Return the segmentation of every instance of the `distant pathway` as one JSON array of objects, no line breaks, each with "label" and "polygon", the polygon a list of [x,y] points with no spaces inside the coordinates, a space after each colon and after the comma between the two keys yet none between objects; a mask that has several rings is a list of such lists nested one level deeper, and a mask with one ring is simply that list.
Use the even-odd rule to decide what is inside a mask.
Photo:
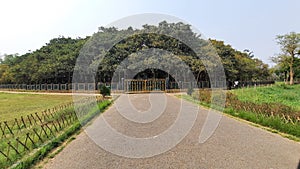
[{"label": "distant pathway", "polygon": [[[56,169],[109,168],[131,169],[134,168],[196,168],[214,169],[216,168],[243,169],[247,168],[252,169],[296,169],[299,163],[300,155],[300,144],[277,135],[225,116],[222,119],[217,129],[211,138],[202,144],[198,143],[199,133],[207,115],[207,110],[201,108],[194,126],[188,135],[175,147],[167,152],[153,157],[141,159],[133,159],[118,156],[104,150],[98,146],[89,138],[84,131],[80,134],[57,155],[44,166],[45,169]],[[136,136],[145,137],[154,136],[170,126],[176,118],[180,103],[180,100],[167,94],[168,104],[164,113],[159,119],[146,125],[140,125],[136,123],[130,122],[118,114],[114,105],[103,114],[111,126],[120,132],[130,136]],[[137,95],[130,95],[132,104],[138,109],[144,109],[150,106],[147,100],[147,94],[141,94]],[[96,124],[98,119],[88,128],[93,128]],[[158,148],[153,145],[153,149]]]}]

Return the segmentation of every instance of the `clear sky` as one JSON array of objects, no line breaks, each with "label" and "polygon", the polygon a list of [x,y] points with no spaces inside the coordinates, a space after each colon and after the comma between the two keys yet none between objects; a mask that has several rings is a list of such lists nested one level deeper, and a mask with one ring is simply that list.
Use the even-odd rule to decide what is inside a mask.
[{"label": "clear sky", "polygon": [[171,15],[182,19],[194,26],[206,37],[221,40],[239,50],[249,49],[254,52],[255,56],[270,64],[270,57],[280,52],[279,48],[275,40],[276,35],[283,34],[293,31],[300,32],[300,0],[250,0],[246,1],[242,0],[184,0],[180,1],[172,0],[112,0],[46,0],[0,0],[0,55],[7,54],[17,53],[21,54],[38,49],[51,39],[62,35],[66,37],[84,37],[97,31],[98,27],[105,26],[110,23],[123,17],[143,13],[159,13]]}]

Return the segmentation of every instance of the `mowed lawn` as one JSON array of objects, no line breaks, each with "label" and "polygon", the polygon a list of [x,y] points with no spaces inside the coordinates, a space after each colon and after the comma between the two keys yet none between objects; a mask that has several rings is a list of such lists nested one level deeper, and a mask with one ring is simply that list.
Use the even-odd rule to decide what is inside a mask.
[{"label": "mowed lawn", "polygon": [[237,95],[239,100],[244,101],[248,101],[260,104],[267,103],[280,103],[291,107],[295,109],[296,110],[300,110],[300,85],[292,85],[294,86],[285,85],[281,83],[282,84],[276,84],[272,86],[265,87],[247,88],[233,90],[229,91]]},{"label": "mowed lawn", "polygon": [[15,118],[37,112],[40,112],[53,107],[67,103],[72,101],[72,96],[68,95],[55,95],[33,94],[25,94],[5,93],[0,93],[0,121],[11,120]]}]

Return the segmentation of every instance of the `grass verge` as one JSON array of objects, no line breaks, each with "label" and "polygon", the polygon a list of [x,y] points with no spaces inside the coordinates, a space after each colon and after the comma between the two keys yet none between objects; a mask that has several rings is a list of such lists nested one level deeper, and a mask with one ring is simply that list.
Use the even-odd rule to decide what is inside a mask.
[{"label": "grass verge", "polygon": [[45,157],[55,148],[63,144],[64,141],[81,129],[83,125],[87,124],[89,121],[102,112],[112,103],[108,100],[104,100],[95,107],[90,110],[90,111],[81,122],[77,121],[68,129],[62,134],[50,141],[34,153],[28,157],[24,158],[18,163],[10,168],[14,169],[27,169],[29,168]]},{"label": "grass verge", "polygon": [[299,102],[300,98],[300,85],[287,85],[283,83],[276,83],[276,84],[272,86],[268,86],[252,88],[244,88],[232,90],[228,91],[236,95],[240,101],[247,102],[251,102],[256,104],[275,103],[275,104],[279,103],[290,107],[298,111],[300,110],[300,106]]},{"label": "grass verge", "polygon": [[300,140],[300,125],[299,123],[291,124],[293,123],[288,123],[280,117],[278,116],[269,116],[262,114],[258,114],[250,112],[244,111],[237,111],[231,108],[226,108],[224,112],[225,113],[235,117],[237,117],[251,122],[263,126],[276,130],[271,132],[276,133],[280,132],[294,136],[293,140],[298,141]]},{"label": "grass verge", "polygon": [[[261,127],[271,132],[280,134],[281,135],[292,140],[300,142],[300,124],[299,122],[295,122],[294,124],[287,122],[279,116],[275,115],[276,116],[269,116],[264,114],[260,114],[247,111],[237,110],[234,109],[230,107],[226,108],[225,107],[223,113],[227,114],[231,116],[239,118],[259,125],[264,126],[265,127]],[[188,101],[207,108],[215,108],[209,104],[196,100],[192,97],[188,95],[177,95],[177,97],[181,98]]]}]

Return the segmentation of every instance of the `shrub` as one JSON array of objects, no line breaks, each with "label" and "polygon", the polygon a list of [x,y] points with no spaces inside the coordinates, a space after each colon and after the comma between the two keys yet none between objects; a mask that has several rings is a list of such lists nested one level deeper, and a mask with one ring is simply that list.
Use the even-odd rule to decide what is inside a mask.
[{"label": "shrub", "polygon": [[194,91],[194,88],[190,86],[187,90],[187,94],[191,96]]},{"label": "shrub", "polygon": [[100,94],[104,95],[103,96],[103,97],[108,96],[110,96],[111,92],[110,88],[104,85],[101,85],[100,88]]},{"label": "shrub", "polygon": [[285,83],[281,83],[277,85],[279,88],[286,89],[290,89],[292,88]]}]

